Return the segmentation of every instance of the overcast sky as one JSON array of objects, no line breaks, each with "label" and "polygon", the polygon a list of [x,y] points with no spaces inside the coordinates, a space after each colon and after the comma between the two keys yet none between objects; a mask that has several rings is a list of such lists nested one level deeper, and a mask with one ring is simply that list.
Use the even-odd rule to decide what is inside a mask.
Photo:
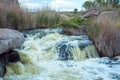
[{"label": "overcast sky", "polygon": [[82,8],[82,6],[85,0],[19,0],[19,2],[22,7],[26,7],[30,9],[41,9],[43,5],[44,6],[47,5],[54,10],[61,11],[73,11],[74,8],[78,8],[76,9],[81,10]]}]

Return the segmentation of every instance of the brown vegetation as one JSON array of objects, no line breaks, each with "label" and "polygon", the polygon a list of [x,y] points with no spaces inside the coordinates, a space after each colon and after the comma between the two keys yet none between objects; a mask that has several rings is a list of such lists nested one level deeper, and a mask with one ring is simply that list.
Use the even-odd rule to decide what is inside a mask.
[{"label": "brown vegetation", "polygon": [[21,10],[19,7],[13,6],[9,6],[9,8],[7,4],[6,6],[3,2],[3,5],[1,2],[0,7],[0,28],[10,28],[18,30],[25,29],[30,29],[44,27],[55,27],[58,21],[59,21],[59,17],[58,19],[59,15],[58,16],[57,12],[47,9],[37,12],[29,12]]},{"label": "brown vegetation", "polygon": [[20,8],[18,1],[19,0],[0,0],[0,4],[6,5],[7,7],[11,7],[9,6],[14,7],[12,6],[16,7],[19,7]]},{"label": "brown vegetation", "polygon": [[98,19],[96,21],[98,22],[93,23],[94,27],[95,28],[91,28],[96,30],[93,31],[93,35],[91,34],[88,35],[92,38],[90,39],[93,39],[97,49],[98,49],[98,50],[100,54],[100,56],[114,57],[115,56],[120,55],[120,40],[119,42],[120,38],[120,28],[115,24],[119,23],[120,15],[118,14],[113,13],[109,12],[110,13],[103,14],[96,18]]}]

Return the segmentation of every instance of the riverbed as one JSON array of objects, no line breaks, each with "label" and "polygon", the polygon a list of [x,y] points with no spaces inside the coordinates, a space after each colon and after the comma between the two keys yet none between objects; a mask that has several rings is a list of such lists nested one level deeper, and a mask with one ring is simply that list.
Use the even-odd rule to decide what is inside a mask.
[{"label": "riverbed", "polygon": [[111,59],[107,57],[100,58],[93,44],[86,35],[78,36],[72,36],[64,35],[62,34],[62,30],[59,28],[55,29],[40,29],[29,31],[22,32],[25,34],[26,38],[24,43],[22,47],[14,50],[18,51],[21,58],[21,61],[14,63],[9,63],[6,67],[7,72],[4,78],[4,80],[120,80],[120,58],[119,56],[113,59]]}]

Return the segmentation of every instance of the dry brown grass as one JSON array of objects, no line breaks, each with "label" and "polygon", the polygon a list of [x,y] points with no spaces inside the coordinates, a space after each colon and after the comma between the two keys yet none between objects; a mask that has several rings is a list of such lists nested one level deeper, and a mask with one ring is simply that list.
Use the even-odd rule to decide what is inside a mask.
[{"label": "dry brown grass", "polygon": [[[93,37],[93,39],[95,43],[96,47],[98,50],[100,54],[100,56],[104,56],[113,57],[119,55],[120,55],[120,28],[117,26],[115,25],[119,22],[120,16],[120,15],[110,14],[111,15],[107,14],[105,15],[100,16],[97,18],[97,22],[96,22],[99,26],[99,35],[98,33],[97,37]],[[94,34],[96,34],[95,32]]]},{"label": "dry brown grass", "polygon": [[37,20],[36,24],[37,22],[36,26],[39,27],[45,27],[43,28],[48,27],[56,27],[58,23],[60,18],[58,17],[60,17],[58,13],[56,11],[50,10],[46,9],[48,10],[45,9],[45,10],[37,12],[36,13],[36,20]]},{"label": "dry brown grass", "polygon": [[29,17],[27,13],[23,12],[20,8],[13,6],[7,6],[3,4],[0,4],[0,27],[3,28],[11,28],[18,29],[23,28],[28,26],[30,22],[27,21],[29,21]]},{"label": "dry brown grass", "polygon": [[10,28],[19,30],[24,29],[30,29],[44,27],[54,27],[57,23],[59,20],[57,12],[50,10],[48,10],[48,9],[37,12],[29,12],[21,10],[19,7],[13,6],[7,6],[3,4],[0,4],[0,28]]}]

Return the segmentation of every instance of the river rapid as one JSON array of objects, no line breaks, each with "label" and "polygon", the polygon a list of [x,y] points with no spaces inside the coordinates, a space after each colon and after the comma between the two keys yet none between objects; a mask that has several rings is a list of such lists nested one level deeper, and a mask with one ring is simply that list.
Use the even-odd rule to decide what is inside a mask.
[{"label": "river rapid", "polygon": [[22,47],[14,50],[18,51],[21,58],[21,61],[14,63],[9,63],[6,67],[7,72],[4,78],[4,80],[120,80],[120,58],[119,56],[113,59],[111,59],[107,57],[99,58],[98,54],[92,42],[93,41],[90,41],[86,35],[78,36],[71,36],[63,35],[62,33],[62,29],[58,28],[54,29],[40,29],[22,32],[25,34],[26,38],[24,43]]}]

